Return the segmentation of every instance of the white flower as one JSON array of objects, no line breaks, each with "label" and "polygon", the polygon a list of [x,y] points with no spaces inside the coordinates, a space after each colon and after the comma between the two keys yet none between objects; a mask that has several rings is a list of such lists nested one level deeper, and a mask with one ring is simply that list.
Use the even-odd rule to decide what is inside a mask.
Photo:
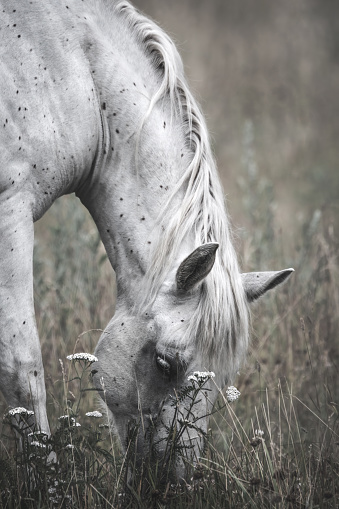
[{"label": "white flower", "polygon": [[36,431],[28,434],[28,437],[32,437],[33,438],[37,441],[43,442],[47,442],[48,438],[48,434],[42,431]]},{"label": "white flower", "polygon": [[71,449],[70,450],[74,449],[74,445],[70,444],[68,444],[64,447],[67,449]]},{"label": "white flower", "polygon": [[74,353],[76,354],[68,355],[67,358],[68,360],[73,361],[84,361],[90,363],[90,364],[98,361],[98,358],[91,354],[87,353]]},{"label": "white flower", "polygon": [[16,408],[9,410],[8,413],[9,416],[21,415],[26,416],[30,416],[34,415],[34,412],[23,407],[16,407]]},{"label": "white flower", "polygon": [[255,431],[255,436],[262,437],[264,435],[264,431],[263,431],[260,429],[256,430]]},{"label": "white flower", "polygon": [[241,393],[240,393],[236,387],[232,386],[231,386],[227,388],[226,393],[226,397],[228,402],[232,402],[238,399]]},{"label": "white flower", "polygon": [[99,424],[99,428],[109,428],[109,425],[107,424]]},{"label": "white flower", "polygon": [[34,447],[40,448],[44,448],[45,450],[46,446],[46,445],[41,443],[37,441],[32,441],[30,445]]},{"label": "white flower", "polygon": [[215,377],[215,373],[210,371],[207,372],[195,371],[194,370],[193,375],[188,376],[188,380],[191,381],[195,382],[200,383],[206,382],[207,380]]},{"label": "white flower", "polygon": [[89,417],[100,418],[102,417],[102,414],[98,411],[94,411],[90,412],[87,412],[85,415]]},{"label": "white flower", "polygon": [[81,426],[81,424],[75,421],[75,419],[76,418],[70,417],[67,415],[63,415],[58,418],[59,421],[67,421],[69,419],[70,426],[77,427]]}]

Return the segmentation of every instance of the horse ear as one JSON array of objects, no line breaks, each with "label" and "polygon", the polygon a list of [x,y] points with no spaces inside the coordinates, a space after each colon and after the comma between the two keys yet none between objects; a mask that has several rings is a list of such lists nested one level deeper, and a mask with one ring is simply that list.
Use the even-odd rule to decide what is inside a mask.
[{"label": "horse ear", "polygon": [[219,247],[219,243],[210,243],[202,245],[193,251],[180,265],[176,274],[176,279],[177,289],[181,291],[189,291],[207,276],[213,267],[215,260],[216,251]]},{"label": "horse ear", "polygon": [[294,268],[291,268],[279,271],[257,272],[245,273],[241,274],[243,284],[248,301],[252,302],[260,297],[269,290],[273,289],[273,288],[282,283],[294,272]]}]

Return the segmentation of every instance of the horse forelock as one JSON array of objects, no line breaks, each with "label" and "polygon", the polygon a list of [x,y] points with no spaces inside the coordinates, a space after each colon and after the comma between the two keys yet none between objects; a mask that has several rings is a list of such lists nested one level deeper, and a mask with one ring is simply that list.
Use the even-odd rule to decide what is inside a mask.
[{"label": "horse forelock", "polygon": [[[248,347],[249,314],[236,256],[232,242],[230,227],[225,207],[224,198],[210,144],[207,128],[199,107],[188,88],[183,72],[183,64],[174,44],[161,28],[140,13],[125,0],[115,4],[115,12],[125,20],[146,53],[151,57],[155,72],[161,76],[160,85],[152,99],[143,121],[143,125],[160,99],[169,98],[173,115],[181,122],[187,147],[191,155],[191,159],[170,197],[159,218],[159,225],[166,225],[154,250],[140,301],[139,310],[143,310],[154,301],[174,259],[177,258],[185,238],[194,232],[195,247],[207,242],[218,242],[220,246],[213,269],[202,285],[199,304],[190,322],[188,333],[189,340],[196,342],[206,361],[206,367],[212,365],[221,370],[230,381],[238,370]],[[173,210],[173,198],[184,189],[184,197],[179,208]]]}]

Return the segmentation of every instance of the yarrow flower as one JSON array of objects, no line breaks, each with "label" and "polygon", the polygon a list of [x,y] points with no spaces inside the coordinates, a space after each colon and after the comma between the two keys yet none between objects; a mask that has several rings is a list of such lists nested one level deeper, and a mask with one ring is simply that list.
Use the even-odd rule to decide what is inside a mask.
[{"label": "yarrow flower", "polygon": [[57,419],[61,422],[64,422],[69,420],[70,426],[75,427],[80,427],[81,425],[80,423],[76,422],[75,418],[71,417],[67,415],[62,415],[64,416],[61,416]]},{"label": "yarrow flower", "polygon": [[188,381],[190,381],[198,383],[202,383],[207,381],[207,380],[215,377],[215,373],[213,372],[207,372],[195,371],[194,370],[193,375],[188,376]]},{"label": "yarrow flower", "polygon": [[231,386],[227,388],[226,393],[226,397],[228,402],[232,402],[238,399],[241,393],[240,393],[236,387],[232,386]]},{"label": "yarrow flower", "polygon": [[262,437],[264,435],[264,431],[263,431],[260,429],[256,430],[255,431],[255,436]]},{"label": "yarrow flower", "polygon": [[101,413],[98,411],[93,411],[91,412],[87,412],[85,415],[89,417],[100,418],[102,417],[102,413]]},{"label": "yarrow flower", "polygon": [[40,441],[44,442],[48,440],[48,434],[42,431],[33,431],[35,432],[31,432],[26,436],[33,438],[38,441],[40,440]]},{"label": "yarrow flower", "polygon": [[44,444],[40,442],[36,441],[32,441],[30,445],[34,447],[41,448],[47,449],[46,448],[46,444]]},{"label": "yarrow flower", "polygon": [[16,407],[16,408],[9,410],[7,414],[9,416],[13,416],[18,415],[27,417],[30,416],[34,415],[34,412],[23,407]]},{"label": "yarrow flower", "polygon": [[91,354],[87,353],[74,353],[76,354],[68,355],[67,358],[68,360],[73,361],[84,361],[89,363],[90,364],[91,364],[98,361],[98,358]]}]

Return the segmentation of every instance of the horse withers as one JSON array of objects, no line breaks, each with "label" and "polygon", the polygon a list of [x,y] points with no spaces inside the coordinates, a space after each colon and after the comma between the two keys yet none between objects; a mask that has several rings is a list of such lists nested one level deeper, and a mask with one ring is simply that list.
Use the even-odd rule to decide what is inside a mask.
[{"label": "horse withers", "polygon": [[[145,437],[151,426],[159,456],[164,454],[162,442],[178,408],[170,402],[189,384],[188,377],[196,370],[215,371],[215,379],[207,382],[209,398],[194,406],[194,415],[202,431],[207,429],[207,414],[217,395],[217,389],[232,381],[244,358],[248,345],[248,303],[286,279],[293,270],[241,275],[233,247],[223,196],[203,117],[186,83],[181,60],[170,38],[157,26],[123,0],[33,0],[29,2],[6,0],[1,5],[1,87],[0,260],[0,343],[2,359],[0,366],[1,389],[10,407],[22,406],[34,410],[36,426],[49,434],[43,366],[34,312],[32,263],[34,234],[33,223],[40,218],[59,196],[74,192],[91,213],[117,277],[117,307],[115,315],[102,335],[95,352],[99,362],[93,365],[94,381],[112,413],[121,442],[125,444],[129,423],[141,419],[137,448],[142,455],[147,449]],[[187,460],[194,462],[201,452],[202,440],[186,431],[181,441],[193,441]],[[178,462],[177,476],[184,476],[184,464]]]}]

